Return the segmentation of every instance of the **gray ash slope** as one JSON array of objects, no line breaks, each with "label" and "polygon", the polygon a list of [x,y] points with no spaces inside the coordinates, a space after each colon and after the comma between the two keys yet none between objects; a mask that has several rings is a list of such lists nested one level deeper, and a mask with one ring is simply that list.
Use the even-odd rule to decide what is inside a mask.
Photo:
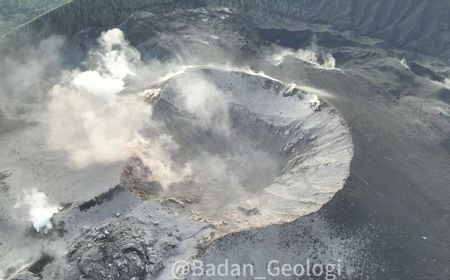
[{"label": "gray ash slope", "polygon": [[[339,257],[351,273],[342,279],[448,279],[450,217],[448,184],[450,171],[449,150],[450,128],[448,122],[450,90],[438,76],[448,77],[448,65],[433,57],[449,58],[446,52],[449,38],[446,27],[446,1],[405,1],[400,5],[393,1],[375,1],[336,1],[334,5],[325,5],[326,1],[317,1],[313,4],[300,1],[301,5],[306,5],[304,21],[329,24],[333,27],[304,24],[290,1],[275,2],[267,1],[245,1],[217,2],[233,9],[233,13],[202,10],[186,12],[173,12],[163,16],[157,12],[171,10],[170,4],[159,5],[159,9],[153,9],[154,1],[125,1],[111,5],[103,1],[77,1],[59,11],[55,11],[38,21],[37,27],[48,24],[42,33],[58,31],[69,36],[68,58],[76,60],[83,56],[83,49],[74,51],[73,46],[89,45],[89,31],[98,34],[102,29],[119,26],[147,59],[157,57],[170,58],[185,45],[180,35],[194,29],[209,30],[198,19],[205,14],[228,16],[225,20],[215,22],[213,34],[223,38],[218,43],[223,51],[215,63],[227,61],[239,62],[281,80],[315,88],[339,110],[350,127],[355,151],[349,177],[343,189],[328,203],[315,213],[288,224],[231,234],[214,241],[201,256],[204,260],[220,263],[225,257],[234,261],[254,261],[262,270],[269,259],[278,258],[282,261],[317,259],[324,263]],[[334,54],[337,70],[324,70],[291,55],[275,67],[266,57],[281,48],[304,48],[310,45],[313,37],[323,52]],[[67,22],[57,29],[53,25],[66,14],[72,15],[70,5],[85,5],[78,12],[87,16],[74,16],[74,24]],[[385,42],[356,37],[335,30],[352,30],[357,34],[383,38]],[[155,13],[136,13],[126,19],[133,10],[141,7],[147,8]],[[204,2],[178,3],[173,0],[174,5],[205,6]],[[420,26],[420,41],[413,35],[411,26]],[[194,51],[201,52],[210,47],[188,44]],[[96,14],[94,7],[105,7],[104,13]],[[51,264],[47,271],[49,279],[54,278]],[[167,29],[173,40],[160,35]],[[262,19],[272,7],[273,17]],[[408,50],[392,49],[389,44]],[[378,11],[389,10],[393,13],[385,14]],[[249,254],[243,254],[243,247],[249,250]],[[108,9],[114,9],[116,13],[107,13]]]}]

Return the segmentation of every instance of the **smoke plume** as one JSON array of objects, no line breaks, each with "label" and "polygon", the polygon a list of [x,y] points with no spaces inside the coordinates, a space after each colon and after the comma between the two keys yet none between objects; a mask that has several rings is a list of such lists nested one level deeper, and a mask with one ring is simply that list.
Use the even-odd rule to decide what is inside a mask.
[{"label": "smoke plume", "polygon": [[37,232],[44,231],[51,229],[52,225],[50,221],[53,215],[59,212],[58,206],[53,205],[49,202],[47,197],[45,193],[41,192],[34,188],[27,190],[23,190],[23,195],[18,197],[18,201],[15,206],[15,208],[25,207],[28,208],[28,221],[31,222],[34,228]]}]

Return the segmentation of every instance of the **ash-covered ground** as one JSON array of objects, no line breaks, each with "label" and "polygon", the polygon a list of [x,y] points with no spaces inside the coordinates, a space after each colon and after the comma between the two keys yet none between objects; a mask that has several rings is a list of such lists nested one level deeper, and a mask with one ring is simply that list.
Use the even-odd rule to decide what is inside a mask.
[{"label": "ash-covered ground", "polygon": [[[311,25],[290,20],[265,19],[230,9],[198,8],[166,12],[134,11],[125,20],[107,29],[95,25],[78,30],[71,36],[50,36],[33,47],[24,46],[5,55],[0,70],[2,116],[0,120],[0,206],[0,277],[7,279],[176,279],[221,279],[219,275],[182,275],[172,267],[180,260],[217,264],[225,262],[252,264],[255,275],[239,275],[238,279],[254,279],[259,276],[269,279],[295,279],[294,275],[268,276],[267,265],[272,260],[289,264],[338,264],[340,270],[331,273],[339,279],[430,279],[447,279],[449,255],[449,163],[448,150],[450,105],[449,68],[443,60],[393,48],[378,40],[338,31],[327,25]],[[314,274],[310,279],[328,279]]]}]

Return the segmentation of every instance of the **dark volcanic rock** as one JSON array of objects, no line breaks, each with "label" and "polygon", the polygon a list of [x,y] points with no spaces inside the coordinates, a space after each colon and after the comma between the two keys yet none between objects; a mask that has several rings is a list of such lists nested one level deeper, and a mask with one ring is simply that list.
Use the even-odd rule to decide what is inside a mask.
[{"label": "dark volcanic rock", "polygon": [[423,66],[417,63],[413,62],[408,62],[408,65],[411,71],[418,76],[430,79],[437,82],[444,83],[445,81],[445,77],[442,76]]},{"label": "dark volcanic rock", "polygon": [[158,234],[156,229],[152,229],[133,219],[129,219],[126,223],[109,223],[96,227],[86,229],[72,245],[68,255],[68,259],[72,269],[69,273],[69,279],[79,279],[76,277],[86,277],[82,279],[135,279],[154,279],[164,267],[163,260],[172,253],[177,246],[178,241],[174,238],[168,236],[162,237]]},{"label": "dark volcanic rock", "polygon": [[137,279],[166,279],[164,275],[170,270],[173,261],[179,259],[188,259],[197,254],[197,246],[207,240],[212,230],[205,223],[193,221],[182,209],[169,208],[154,200],[143,200],[133,193],[118,186],[103,194],[98,196],[82,207],[72,207],[64,210],[54,216],[54,224],[64,224],[65,234],[58,237],[58,242],[63,242],[64,247],[68,248],[67,253],[57,256],[53,252],[52,257],[42,258],[38,260],[26,270],[34,273],[42,279],[63,279],[68,280],[91,279],[117,279],[122,280]]},{"label": "dark volcanic rock", "polygon": [[129,160],[127,165],[124,169],[121,175],[121,185],[126,188],[130,190],[141,192],[151,195],[156,195],[162,191],[162,187],[160,183],[152,179],[152,173],[150,169],[143,163],[141,159],[137,157],[134,157]]},{"label": "dark volcanic rock", "polygon": [[13,277],[11,280],[37,280],[41,279],[41,278],[29,271],[24,271]]}]

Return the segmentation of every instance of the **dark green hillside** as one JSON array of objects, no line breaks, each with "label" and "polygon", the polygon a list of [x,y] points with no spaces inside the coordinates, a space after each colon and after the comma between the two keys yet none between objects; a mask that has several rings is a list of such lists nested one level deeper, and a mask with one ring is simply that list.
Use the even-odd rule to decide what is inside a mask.
[{"label": "dark green hillside", "polygon": [[[71,35],[87,27],[96,27],[107,28],[113,26],[123,20],[135,11],[168,12],[178,8],[183,9],[199,7],[228,7],[238,12],[260,21],[289,22],[292,27],[301,22],[320,24],[327,24],[340,31],[349,31],[356,35],[364,35],[383,40],[388,45],[398,48],[439,57],[445,60],[450,61],[450,0],[382,0],[374,2],[370,0],[279,0],[275,1],[263,0],[75,0],[71,1],[63,0],[1,0],[2,5],[0,9],[4,19],[14,17],[14,13],[7,16],[8,10],[27,14],[29,19],[49,8],[65,2],[71,3],[42,16],[22,28],[17,33],[7,39],[16,45],[28,42],[35,42],[52,34],[58,34]],[[43,3],[39,10],[27,9],[28,5],[38,7],[38,3]],[[17,19],[15,25],[25,22],[25,17],[21,21]]]},{"label": "dark green hillside", "polygon": [[68,2],[71,0],[0,0],[0,35],[8,32],[15,28],[52,9],[66,2]]}]

